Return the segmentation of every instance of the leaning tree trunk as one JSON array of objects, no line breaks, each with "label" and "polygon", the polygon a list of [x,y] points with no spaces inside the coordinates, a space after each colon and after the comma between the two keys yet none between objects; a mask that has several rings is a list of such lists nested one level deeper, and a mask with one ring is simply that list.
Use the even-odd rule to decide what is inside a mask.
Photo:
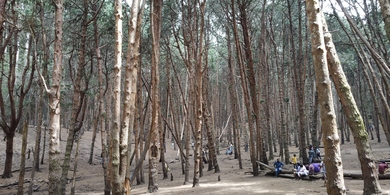
[{"label": "leaning tree trunk", "polygon": [[324,36],[327,52],[327,57],[329,70],[342,105],[348,123],[354,136],[354,141],[355,141],[362,172],[364,183],[363,194],[381,194],[381,188],[379,183],[374,160],[371,153],[371,146],[370,146],[368,133],[366,132],[364,123],[357,106],[352,93],[350,86],[347,81],[344,73],[334,45],[332,40],[332,36],[328,30],[324,15],[322,16],[324,32]]},{"label": "leaning tree trunk", "polygon": [[316,83],[320,108],[320,113],[322,124],[322,128],[324,148],[326,157],[324,161],[326,167],[327,179],[327,194],[346,194],[346,189],[344,183],[342,164],[340,149],[340,141],[337,130],[337,124],[333,104],[331,84],[326,57],[326,50],[324,40],[322,20],[322,14],[319,6],[319,2],[315,0],[308,0],[306,9],[308,20],[308,24],[310,31],[312,47],[312,52],[315,69]]}]

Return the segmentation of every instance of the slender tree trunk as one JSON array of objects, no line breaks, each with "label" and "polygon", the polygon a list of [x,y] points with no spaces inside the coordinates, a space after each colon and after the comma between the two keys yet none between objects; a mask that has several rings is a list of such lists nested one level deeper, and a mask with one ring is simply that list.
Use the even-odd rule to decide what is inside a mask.
[{"label": "slender tree trunk", "polygon": [[[34,162],[35,170],[39,172],[39,159],[41,139],[43,119],[43,110],[44,92],[45,88],[43,83],[41,83],[40,86],[38,105],[38,117],[36,133],[36,141],[35,145]],[[43,57],[43,69],[42,74],[43,78],[46,78],[47,74],[47,66],[49,59],[49,53],[48,49],[46,36],[46,32],[45,28],[43,28],[45,26],[44,9],[43,3],[42,0],[40,0],[38,4],[41,8],[40,17],[40,21],[42,26],[42,43],[44,56]],[[32,182],[30,183],[31,189],[34,183],[33,181],[34,177],[33,175],[35,171],[32,171]],[[35,48],[35,52],[35,57],[37,52]],[[37,40],[35,44],[39,43],[38,42]]]},{"label": "slender tree trunk", "polygon": [[[88,0],[83,0],[83,5],[85,9],[83,11],[81,29],[80,47],[79,52],[77,72],[76,73],[73,84],[74,91],[73,93],[72,108],[70,120],[70,127],[66,145],[65,154],[63,161],[62,167],[61,184],[61,194],[65,195],[68,172],[70,165],[70,160],[74,142],[75,136],[80,136],[79,130],[82,128],[85,111],[83,104],[86,103],[85,99],[85,95],[82,91],[85,89],[82,89],[82,81],[84,76],[85,64],[85,57],[87,40],[88,16]],[[72,78],[72,69],[70,75]]]},{"label": "slender tree trunk", "polygon": [[[131,14],[131,18],[129,21],[129,26],[128,35],[129,39],[128,44],[128,49],[125,73],[125,80],[124,91],[125,91],[123,107],[120,142],[121,142],[120,155],[121,153],[120,162],[120,172],[121,176],[120,180],[124,183],[128,180],[130,171],[129,170],[129,164],[128,160],[130,151],[128,146],[129,138],[132,134],[133,130],[134,117],[136,100],[137,89],[138,71],[139,46],[140,34],[138,33],[142,16],[143,4],[141,5],[140,1],[136,0],[137,1],[132,1]],[[125,186],[124,193],[130,194],[130,184],[129,186]]]},{"label": "slender tree trunk", "polygon": [[[168,167],[166,165],[165,155],[166,149],[166,132],[166,128],[162,128],[161,120],[159,120],[159,131],[160,149],[160,161],[162,166],[163,176],[163,180],[168,179]],[[161,115],[161,114],[162,113],[158,114]]]},{"label": "slender tree trunk", "polygon": [[204,25],[205,27],[204,21],[206,0],[198,1],[199,5],[199,16],[200,24],[199,29],[200,27],[199,34],[199,39],[197,45],[198,49],[196,59],[195,67],[194,71],[194,90],[195,94],[194,109],[195,134],[195,138],[196,144],[195,142],[194,159],[194,170],[193,183],[193,187],[199,186],[199,182],[201,166],[201,159],[202,153],[201,149],[202,131],[203,112],[202,103],[203,99],[202,95],[203,91],[203,79],[202,75],[203,71],[203,56],[204,50],[203,46],[204,34]]},{"label": "slender tree trunk", "polygon": [[121,174],[120,170],[121,168],[120,153],[121,149],[120,147],[120,143],[121,116],[120,118],[121,110],[121,75],[122,65],[121,63],[122,57],[122,1],[121,0],[115,0],[115,9],[114,13],[115,17],[115,64],[113,68],[114,73],[113,82],[113,95],[112,93],[113,101],[113,109],[112,130],[110,148],[112,151],[110,156],[112,169],[111,177],[112,181],[112,195],[119,195],[123,194],[123,184],[121,180]]},{"label": "slender tree trunk", "polygon": [[80,141],[82,136],[81,135],[77,137],[76,144],[76,148],[74,160],[73,174],[72,179],[71,193],[69,194],[73,195],[75,194],[76,180],[77,171],[78,163],[79,151]]},{"label": "slender tree trunk", "polygon": [[258,150],[257,152],[260,154],[259,159],[263,163],[268,164],[267,157],[264,148],[263,137],[261,128],[260,109],[257,93],[255,73],[252,51],[250,32],[249,30],[250,28],[248,21],[247,9],[249,8],[250,1],[245,1],[241,2],[240,0],[239,6],[240,14],[240,23],[242,27],[244,43],[244,47],[246,62],[246,67],[247,75],[246,79],[248,79],[249,89],[249,93],[255,121],[256,132],[253,133],[257,138],[257,143],[256,143]]},{"label": "slender tree trunk", "polygon": [[44,164],[45,151],[46,145],[46,140],[47,130],[46,132],[47,128],[45,124],[44,129],[44,137],[43,142],[42,155],[41,159],[40,164]]},{"label": "slender tree trunk", "polygon": [[[289,162],[290,158],[289,159],[288,141],[285,120],[284,98],[285,97],[284,92],[285,88],[284,83],[285,83],[284,78],[284,74],[283,63],[279,63],[277,57],[276,59],[277,75],[278,80],[277,85],[278,83],[278,102],[279,110],[280,114],[278,122],[278,128],[280,132],[281,138],[279,141],[280,146],[280,150],[279,155],[281,157],[281,161],[286,163],[287,164]],[[277,51],[276,46],[274,43],[275,51]]]},{"label": "slender tree trunk", "polygon": [[63,0],[55,0],[55,29],[54,52],[54,63],[52,79],[52,85],[49,94],[50,123],[49,125],[50,133],[50,140],[49,163],[49,195],[56,195],[61,194],[61,186],[60,145],[59,137],[60,127],[60,115],[61,111],[60,106],[60,99],[61,90],[60,90],[62,75],[62,38],[63,30],[62,32],[63,16]]},{"label": "slender tree trunk", "polygon": [[[92,120],[93,122],[93,132],[91,145],[89,158],[88,163],[88,164],[92,165],[93,161],[94,149],[95,145],[96,135],[98,130],[99,120],[100,113],[99,112],[99,104],[101,103],[95,100],[95,107],[97,108],[93,115],[94,119]],[[97,99],[96,97],[95,99]]]},{"label": "slender tree trunk", "polygon": [[337,124],[333,104],[331,85],[326,57],[326,50],[324,40],[322,20],[322,13],[319,7],[319,2],[315,0],[310,0],[306,2],[306,10],[308,18],[308,24],[310,31],[312,47],[312,52],[314,61],[316,81],[316,85],[318,93],[318,97],[321,110],[321,115],[323,140],[325,151],[325,157],[324,162],[326,167],[327,179],[327,194],[346,194],[346,189],[344,183],[342,164],[340,149],[340,140],[337,131]]},{"label": "slender tree trunk", "polygon": [[239,164],[239,168],[242,169],[242,165],[240,147],[240,134],[238,121],[238,114],[239,116],[238,107],[237,103],[238,105],[236,90],[236,75],[235,71],[236,67],[234,66],[232,53],[233,54],[231,43],[230,32],[228,28],[227,29],[227,33],[226,31],[228,42],[227,40],[228,54],[228,59],[229,75],[230,79],[228,79],[229,81],[229,90],[231,101],[230,99],[231,105],[232,119],[234,138],[236,140],[234,144],[236,146],[235,149],[235,159],[237,156]]},{"label": "slender tree trunk", "polygon": [[[41,81],[39,87],[39,97],[37,103],[37,115],[36,134],[34,151],[33,153],[34,157],[33,164],[33,168],[31,172],[31,181],[29,185],[29,189],[28,194],[31,195],[33,190],[35,174],[35,171],[39,171],[39,156],[41,148],[40,147],[42,134],[43,114],[43,105],[45,88],[43,83],[42,82],[44,81]],[[48,49],[46,41],[46,32],[44,28],[43,27],[45,23],[44,17],[44,13],[43,2],[41,1],[37,3],[40,8],[41,8],[40,21],[42,25],[42,44],[44,49],[43,50],[43,65],[44,63],[42,74],[42,75],[45,79],[47,75],[47,63],[49,59],[48,53]],[[36,36],[34,44],[34,53],[33,58],[37,59],[37,47],[38,39]]]},{"label": "slender tree trunk", "polygon": [[255,131],[253,128],[253,121],[250,103],[247,86],[246,79],[245,69],[243,64],[243,60],[242,58],[243,56],[241,52],[242,50],[240,46],[240,44],[238,32],[234,6],[234,0],[232,0],[231,3],[233,29],[235,40],[235,44],[236,48],[239,67],[240,71],[241,83],[244,94],[244,100],[247,113],[247,117],[249,130],[250,133],[249,138],[249,143],[250,157],[254,176],[258,176],[259,174],[259,169],[256,160],[256,155],[255,140],[254,142],[255,136]]},{"label": "slender tree trunk", "polygon": [[160,41],[162,6],[163,0],[151,0],[151,7],[150,16],[152,40],[152,57],[151,63],[152,75],[151,79],[152,79],[151,93],[152,99],[152,117],[149,144],[150,142],[149,151],[149,180],[148,191],[151,193],[158,191],[158,180],[157,182],[158,171],[157,167],[159,154],[159,143],[158,139],[159,129],[160,99],[159,92],[159,73],[160,51],[160,46],[159,41]]},{"label": "slender tree trunk", "polygon": [[28,127],[28,119],[26,119],[23,125],[22,140],[22,145],[21,156],[20,165],[19,178],[17,195],[23,195],[24,178],[25,174],[26,154],[27,143]]}]

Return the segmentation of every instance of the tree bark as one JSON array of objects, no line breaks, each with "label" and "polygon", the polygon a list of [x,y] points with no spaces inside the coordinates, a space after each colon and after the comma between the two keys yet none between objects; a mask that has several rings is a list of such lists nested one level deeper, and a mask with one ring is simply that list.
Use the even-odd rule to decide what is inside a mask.
[{"label": "tree bark", "polygon": [[75,138],[79,133],[80,129],[82,128],[85,111],[83,103],[86,103],[85,98],[85,93],[82,92],[86,90],[82,88],[82,81],[85,74],[85,61],[87,39],[88,17],[88,0],[83,0],[82,2],[84,7],[81,24],[79,56],[78,57],[78,65],[76,74],[74,79],[73,76],[72,70],[70,70],[70,77],[74,80],[73,85],[73,95],[72,106],[69,131],[66,146],[64,160],[63,158],[61,181],[61,194],[65,195],[68,172],[70,165],[70,160],[74,142]]},{"label": "tree bark", "polygon": [[77,137],[76,142],[76,148],[74,160],[73,174],[72,179],[71,193],[69,194],[74,195],[75,193],[76,183],[76,179],[78,163],[79,152],[80,140],[82,136],[81,135]]},{"label": "tree bark", "polygon": [[61,194],[61,185],[60,146],[59,134],[61,126],[60,125],[60,116],[61,110],[60,106],[61,96],[60,98],[61,92],[62,68],[62,42],[63,26],[62,28],[63,20],[63,0],[55,0],[55,29],[54,52],[54,64],[52,76],[52,85],[50,91],[48,91],[49,95],[50,122],[49,124],[50,134],[49,166],[49,195],[56,195]]},{"label": "tree bark", "polygon": [[112,195],[119,195],[123,194],[123,181],[121,181],[120,163],[120,150],[121,152],[120,143],[121,116],[121,73],[122,65],[121,63],[122,57],[122,0],[115,0],[114,4],[115,8],[114,14],[115,16],[115,54],[114,61],[115,59],[115,64],[113,68],[114,75],[113,76],[113,109],[112,130],[110,148],[112,151],[110,156],[112,169],[111,177],[112,181]]},{"label": "tree bark", "polygon": [[325,163],[328,182],[327,183],[327,194],[346,194],[346,189],[344,184],[342,164],[340,149],[340,141],[337,131],[337,124],[333,104],[331,85],[326,57],[326,50],[324,40],[322,20],[322,14],[319,6],[319,2],[315,0],[306,1],[306,10],[308,18],[308,24],[310,32],[312,47],[312,53],[314,61],[316,81],[316,86],[318,93],[318,98],[321,112],[320,113],[322,124],[322,130],[325,155],[324,163]]},{"label": "tree bark", "polygon": [[[258,152],[260,161],[261,161],[267,164],[268,162],[266,154],[264,148],[263,137],[263,133],[261,127],[261,119],[260,108],[257,94],[257,90],[256,86],[257,84],[255,76],[255,72],[253,59],[252,48],[251,43],[250,28],[248,20],[247,9],[249,9],[250,1],[243,0],[243,1],[240,0],[238,5],[240,13],[240,23],[242,27],[244,44],[244,48],[246,61],[246,68],[247,74],[245,78],[248,79],[249,91],[250,98],[252,107],[253,107],[253,111],[255,122],[256,132],[252,135],[258,139],[256,144],[258,149],[257,154]],[[252,116],[247,116],[250,117]]]},{"label": "tree bark", "polygon": [[388,0],[379,0],[380,6],[381,8],[382,18],[384,22],[385,26],[384,26],[388,40],[390,41],[390,1]]},{"label": "tree bark", "polygon": [[241,52],[242,50],[240,44],[236,18],[235,14],[235,10],[234,6],[235,2],[236,1],[232,0],[231,3],[233,31],[235,39],[235,44],[236,48],[239,67],[240,71],[241,83],[244,94],[244,100],[247,113],[247,117],[249,130],[250,133],[249,138],[249,143],[250,157],[254,176],[258,176],[259,174],[259,170],[258,166],[256,162],[256,155],[255,140],[254,140],[256,133],[253,127],[252,109],[250,105],[250,101],[247,87],[247,83],[245,69],[243,63],[243,56]]},{"label": "tree bark", "polygon": [[204,40],[205,12],[206,0],[196,2],[199,4],[199,21],[200,19],[199,28],[199,39],[197,43],[197,50],[194,57],[196,61],[194,69],[194,90],[195,94],[194,109],[195,135],[195,140],[194,163],[193,187],[199,186],[199,180],[200,176],[202,152],[201,149],[202,132],[203,110],[202,106],[203,99],[202,95],[203,91],[203,76],[202,78],[203,68]]},{"label": "tree bark", "polygon": [[150,16],[152,40],[151,72],[152,76],[151,94],[152,98],[152,118],[150,130],[150,135],[149,144],[150,142],[149,151],[149,181],[148,190],[151,194],[158,191],[158,182],[157,178],[158,174],[158,170],[157,166],[159,158],[159,147],[161,147],[159,144],[159,126],[160,106],[159,83],[159,73],[160,51],[160,43],[159,45],[161,31],[162,11],[162,0],[151,0],[151,7]]},{"label": "tree bark", "polygon": [[[44,96],[45,88],[43,82],[44,81],[39,80],[41,81],[39,87],[39,95],[37,103],[37,116],[36,132],[35,145],[33,153],[34,157],[33,162],[33,167],[34,167],[31,172],[31,181],[29,185],[28,195],[32,195],[33,191],[34,181],[35,175],[35,171],[39,171],[39,156],[41,148],[40,146],[41,142],[42,132],[43,116],[43,112]],[[40,17],[40,21],[42,25],[42,35],[41,39],[43,48],[43,67],[42,76],[45,78],[47,75],[47,64],[49,59],[47,43],[46,36],[46,32],[44,27],[45,22],[44,15],[44,8],[42,0],[37,3],[40,8],[41,8]],[[33,59],[37,59],[38,56],[37,51],[38,37],[35,37],[34,46],[34,52]]]},{"label": "tree bark", "polygon": [[23,195],[23,191],[25,171],[26,150],[27,144],[28,126],[28,120],[27,118],[25,122],[24,122],[22,135],[22,147],[20,164],[19,179],[17,195]]},{"label": "tree bark", "polygon": [[90,151],[89,157],[88,164],[92,165],[93,161],[94,151],[95,144],[97,132],[98,131],[99,119],[100,114],[99,111],[100,111],[99,109],[100,105],[99,107],[100,102],[96,101],[98,100],[98,96],[97,98],[94,98],[94,107],[97,108],[96,111],[91,111],[94,113],[93,116],[93,128],[92,139]]}]

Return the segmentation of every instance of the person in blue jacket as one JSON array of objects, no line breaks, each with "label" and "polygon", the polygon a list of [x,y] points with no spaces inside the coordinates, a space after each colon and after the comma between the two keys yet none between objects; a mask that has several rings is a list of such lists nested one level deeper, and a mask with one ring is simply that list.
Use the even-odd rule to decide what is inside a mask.
[{"label": "person in blue jacket", "polygon": [[280,173],[282,169],[282,167],[285,165],[283,163],[279,161],[279,160],[278,158],[276,162],[274,162],[275,172],[276,177],[278,177],[278,176]]}]

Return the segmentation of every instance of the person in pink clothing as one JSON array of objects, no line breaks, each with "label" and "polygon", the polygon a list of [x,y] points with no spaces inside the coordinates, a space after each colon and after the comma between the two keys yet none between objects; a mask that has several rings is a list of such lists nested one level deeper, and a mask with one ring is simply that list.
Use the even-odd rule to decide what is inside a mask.
[{"label": "person in pink clothing", "polygon": [[387,172],[388,168],[389,168],[387,164],[383,161],[379,164],[378,169],[379,174],[385,174],[383,173]]}]

